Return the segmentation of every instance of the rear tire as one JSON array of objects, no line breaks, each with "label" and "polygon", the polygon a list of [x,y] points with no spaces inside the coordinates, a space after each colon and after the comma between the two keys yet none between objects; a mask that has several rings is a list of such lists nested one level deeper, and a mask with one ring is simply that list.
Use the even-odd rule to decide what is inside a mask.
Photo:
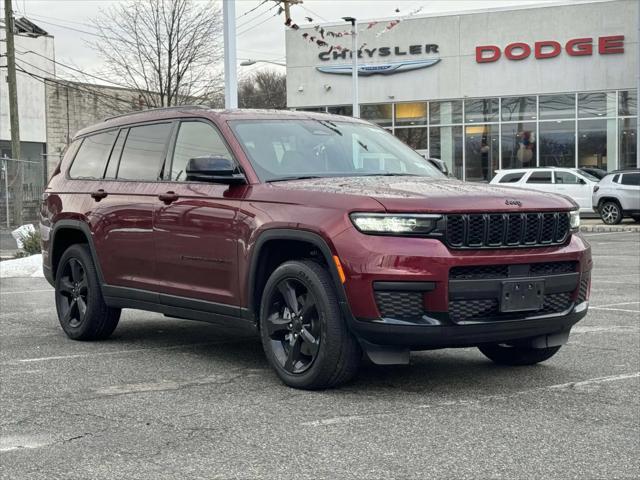
[{"label": "rear tire", "polygon": [[282,381],[288,386],[301,389],[321,389],[334,387],[350,381],[357,373],[362,355],[358,342],[348,330],[340,309],[334,285],[328,271],[315,261],[288,261],[279,266],[268,279],[263,292],[260,311],[260,330],[263,347],[268,360]]},{"label": "rear tire", "polygon": [[599,210],[600,216],[602,220],[605,224],[612,225],[618,224],[622,221],[623,217],[622,210],[620,206],[617,202],[613,201],[604,201],[600,206]]},{"label": "rear tire", "polygon": [[96,269],[89,248],[86,244],[75,244],[68,248],[62,256],[56,270],[55,287],[56,308],[60,324],[69,338],[76,340],[96,340],[108,338],[116,328],[119,321],[121,310],[107,306],[104,301]]},{"label": "rear tire", "polygon": [[513,346],[501,344],[487,345],[477,347],[484,355],[495,363],[503,365],[518,366],[533,365],[547,360],[557,353],[561,347],[559,346],[538,349],[522,346]]}]

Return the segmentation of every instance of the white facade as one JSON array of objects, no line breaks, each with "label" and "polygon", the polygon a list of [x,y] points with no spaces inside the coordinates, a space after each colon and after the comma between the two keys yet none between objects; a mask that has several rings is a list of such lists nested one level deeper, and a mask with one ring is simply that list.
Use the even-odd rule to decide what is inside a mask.
[{"label": "white facade", "polygon": [[[468,180],[488,180],[495,169],[539,165],[586,166],[610,169],[636,165],[637,133],[638,0],[595,0],[588,2],[520,7],[401,19],[395,27],[384,32],[391,19],[381,20],[374,25],[364,21],[358,24],[360,52],[359,61],[367,69],[389,69],[412,62],[438,59],[437,63],[419,69],[383,74],[359,75],[359,100],[363,117],[389,129],[415,148],[443,158],[457,175]],[[341,55],[340,47],[351,48],[351,36],[336,37],[326,34],[350,31],[350,24],[323,24],[325,47],[311,42],[322,38],[318,30],[302,25],[300,30],[287,30],[287,95],[289,108],[316,109],[349,115],[352,93],[350,74],[329,74],[317,69],[351,64],[350,54]],[[487,46],[500,49],[500,57],[494,61],[484,61],[493,54]]]},{"label": "white facade", "polygon": [[[438,57],[442,60],[430,68],[391,75],[375,75],[359,78],[360,103],[377,103],[392,98],[398,102],[425,99],[441,99],[621,89],[635,87],[638,52],[638,2],[634,0],[619,0],[547,7],[541,6],[507,10],[405,19],[387,33],[377,36],[388,22],[383,21],[368,30],[366,24],[359,24],[359,44],[368,49],[399,46],[403,52],[411,45],[438,44],[438,54],[374,56],[371,60],[364,55],[358,61],[370,64]],[[317,55],[326,50],[301,38],[301,31],[317,35],[313,28],[302,28],[298,31],[288,30],[286,38],[288,106],[292,108],[344,104],[352,103],[350,76],[332,75],[319,72],[316,67],[342,63],[351,64],[350,59],[321,61]],[[518,61],[507,60],[504,56],[494,63],[476,63],[476,46],[495,45],[503,48],[514,42],[524,42],[532,47],[536,41],[556,40],[564,49],[558,57],[538,60],[532,57]],[[597,37],[624,34],[624,54],[601,55],[596,52],[588,56],[569,56],[564,47],[569,39],[589,37],[597,43]],[[329,44],[340,44],[350,48],[350,37],[334,38],[324,37]],[[327,24],[326,30],[340,32],[351,28],[345,25]]]},{"label": "white facade", "polygon": [[[46,113],[45,86],[43,82],[24,73],[17,71],[18,106],[21,142],[33,142],[45,144],[47,140],[46,127]],[[55,77],[54,50],[54,38],[50,36],[41,36],[36,38],[20,35],[15,35],[16,62],[19,69],[21,64],[24,69],[40,77]],[[10,129],[8,87],[6,80],[6,69],[2,69],[2,81],[0,81],[0,141],[10,141]],[[6,32],[3,28],[0,32],[0,54],[6,54]],[[0,65],[6,68],[6,57],[0,58]],[[22,53],[31,51],[35,53]]]}]

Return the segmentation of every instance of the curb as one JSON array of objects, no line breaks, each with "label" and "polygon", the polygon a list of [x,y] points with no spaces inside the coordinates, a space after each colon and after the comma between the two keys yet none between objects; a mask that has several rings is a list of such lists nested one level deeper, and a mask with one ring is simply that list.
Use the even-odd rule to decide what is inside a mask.
[{"label": "curb", "polygon": [[597,233],[604,232],[602,233],[613,232],[623,232],[640,233],[640,226],[632,225],[583,225],[579,228],[581,232]]}]

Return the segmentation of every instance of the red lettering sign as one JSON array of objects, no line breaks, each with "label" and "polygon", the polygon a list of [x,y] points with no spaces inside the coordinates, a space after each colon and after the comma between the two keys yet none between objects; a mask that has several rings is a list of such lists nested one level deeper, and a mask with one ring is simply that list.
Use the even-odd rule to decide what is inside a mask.
[{"label": "red lettering sign", "polygon": [[575,39],[569,40],[566,44],[565,48],[567,53],[571,56],[579,56],[592,55],[592,38],[579,38]]},{"label": "red lettering sign", "polygon": [[[525,43],[520,42],[516,42],[508,45],[505,49],[505,55],[507,59],[514,60],[522,60],[528,57],[531,53],[531,49],[529,45]],[[515,49],[522,50],[518,53],[514,53]]]},{"label": "red lettering sign", "polygon": [[562,49],[560,43],[556,41],[541,41],[535,43],[535,58],[538,59],[551,58],[555,57],[559,55]]},{"label": "red lettering sign", "polygon": [[616,36],[608,36],[600,37],[598,41],[598,50],[599,54],[613,54],[624,53],[624,35],[618,35]]},{"label": "red lettering sign", "polygon": [[[501,51],[499,47],[491,45],[481,46],[476,47],[476,59],[477,63],[483,63],[494,62],[499,59],[501,55]],[[489,56],[485,56],[485,52],[489,52]]]}]

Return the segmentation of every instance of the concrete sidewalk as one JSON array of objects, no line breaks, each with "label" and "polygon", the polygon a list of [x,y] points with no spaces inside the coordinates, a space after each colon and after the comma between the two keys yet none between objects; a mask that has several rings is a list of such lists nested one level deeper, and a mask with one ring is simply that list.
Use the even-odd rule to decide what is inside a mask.
[{"label": "concrete sidewalk", "polygon": [[581,218],[581,226],[580,230],[583,232],[635,232],[640,233],[640,223],[635,222],[632,218],[625,218],[619,225],[607,225],[598,218],[587,218],[589,219]]}]

